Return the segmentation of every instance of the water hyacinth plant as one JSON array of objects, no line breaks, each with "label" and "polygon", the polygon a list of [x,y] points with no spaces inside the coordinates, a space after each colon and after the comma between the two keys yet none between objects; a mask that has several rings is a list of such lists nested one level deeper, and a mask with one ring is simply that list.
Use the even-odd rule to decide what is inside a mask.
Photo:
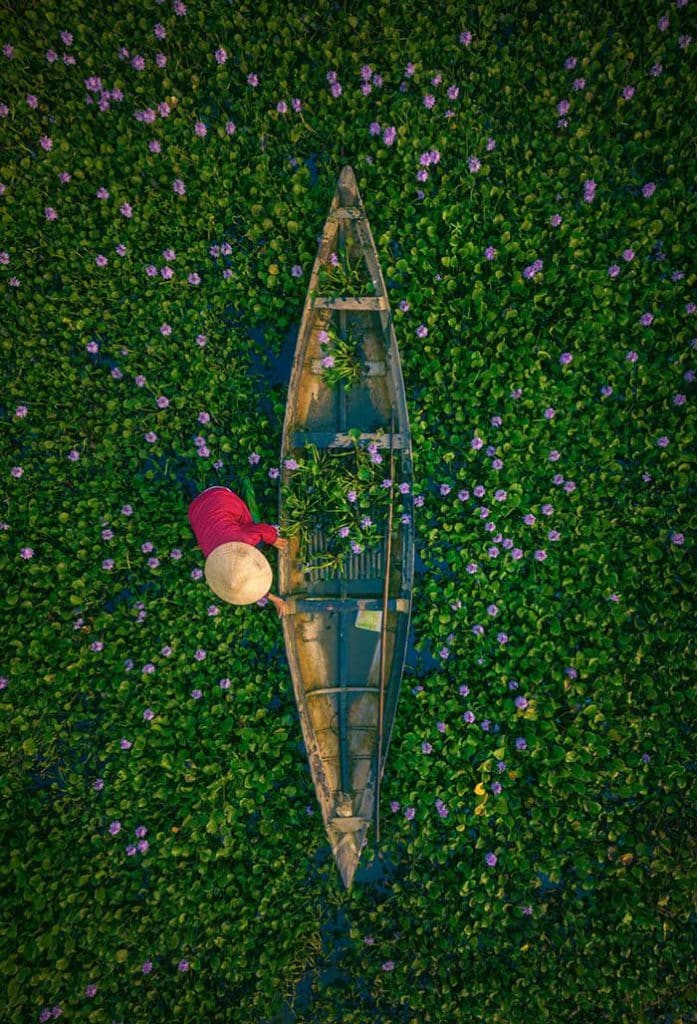
[{"label": "water hyacinth plant", "polygon": [[340,382],[348,388],[360,381],[362,370],[362,362],[359,356],[359,347],[361,339],[353,325],[349,324],[344,338],[342,338],[334,326],[330,325],[328,330],[319,331],[318,337],[323,355],[320,361],[323,371],[323,378],[329,387],[333,387]]},{"label": "water hyacinth plant", "polygon": [[369,279],[363,259],[360,255],[352,257],[348,246],[337,252],[331,252],[326,260],[320,264],[317,281],[318,294],[328,296],[356,296],[371,295],[375,293],[375,284]]},{"label": "water hyacinth plant", "polygon": [[[2,1024],[45,1021],[348,1024],[686,1024],[694,1018],[693,680],[695,311],[695,3],[476,0],[473,4],[173,1],[138,4],[6,3],[0,21],[0,573],[0,699],[3,871],[0,938]],[[409,654],[382,789],[380,850],[369,836],[351,892],[342,891],[314,797],[278,621],[267,609],[230,607],[212,598],[186,514],[191,494],[217,483],[254,497],[263,521],[275,522],[290,362],[320,233],[343,165],[353,166],[385,280],[405,383],[413,446],[417,557]],[[298,458],[313,490],[292,513],[298,532],[326,513],[336,528],[327,558],[369,542],[384,513],[387,452],[350,449],[313,476],[313,452]],[[370,276],[348,250],[323,269],[320,295],[372,294]],[[395,516],[407,512],[394,479]]]},{"label": "water hyacinth plant", "polygon": [[[331,569],[339,572],[345,565],[346,558],[370,550],[383,541],[386,521],[385,515],[394,483],[387,478],[382,456],[376,443],[360,444],[356,435],[361,431],[353,431],[353,448],[346,450],[318,450],[316,445],[308,443],[293,473],[292,481],[285,485],[283,497],[286,519],[282,525],[283,530],[289,537],[298,536],[300,544],[299,555],[307,570]],[[322,554],[309,558],[310,539],[315,532],[321,534],[324,542]]]}]

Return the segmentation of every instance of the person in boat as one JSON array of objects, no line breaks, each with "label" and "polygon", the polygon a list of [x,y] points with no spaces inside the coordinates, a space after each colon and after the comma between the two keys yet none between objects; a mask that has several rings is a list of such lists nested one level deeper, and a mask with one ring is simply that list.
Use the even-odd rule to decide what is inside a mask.
[{"label": "person in boat", "polygon": [[280,618],[289,611],[287,603],[270,591],[272,580],[272,567],[257,546],[264,542],[282,550],[287,546],[287,540],[280,537],[276,526],[254,522],[250,510],[242,498],[227,487],[217,485],[205,489],[192,500],[188,509],[188,517],[198,544],[205,558],[205,575],[208,585],[218,597],[234,605],[251,604],[265,597],[274,605]]}]

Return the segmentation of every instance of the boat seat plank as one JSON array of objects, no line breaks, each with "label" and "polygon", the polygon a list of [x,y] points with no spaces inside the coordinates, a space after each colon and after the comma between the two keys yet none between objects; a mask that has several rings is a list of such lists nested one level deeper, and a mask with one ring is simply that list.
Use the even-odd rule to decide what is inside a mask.
[{"label": "boat seat plank", "polygon": [[314,310],[321,309],[355,311],[389,311],[389,302],[386,295],[378,296],[336,297],[316,296],[313,303]]},{"label": "boat seat plank", "polygon": [[360,207],[340,207],[330,212],[329,218],[333,220],[362,220],[366,217]]},{"label": "boat seat plank", "polygon": [[[291,610],[298,612],[323,612],[336,611],[382,610],[383,603],[381,598],[370,599],[354,598],[302,597],[285,596],[285,600],[291,605]],[[407,613],[409,609],[409,598],[390,598],[388,602],[388,611]]]},{"label": "boat seat plank", "polygon": [[[384,361],[367,361],[363,364],[367,367],[366,377],[373,377],[384,376],[386,372],[386,365]],[[312,359],[310,366],[311,373],[322,376],[325,371],[319,359]]]},{"label": "boat seat plank", "polygon": [[317,689],[310,689],[306,690],[306,697],[317,695],[333,694],[338,693],[367,693],[372,692],[379,693],[379,687],[357,686],[341,686],[337,687],[333,687]]},{"label": "boat seat plank", "polygon": [[[352,447],[354,442],[348,432],[297,431],[292,436],[291,443],[294,448],[299,449],[310,443],[315,444],[319,449],[330,448]],[[374,432],[376,433],[361,433],[359,442],[370,442],[375,441],[379,447],[389,451],[390,443],[390,433]],[[400,433],[394,433],[393,447],[395,451],[404,449],[404,436]]]}]

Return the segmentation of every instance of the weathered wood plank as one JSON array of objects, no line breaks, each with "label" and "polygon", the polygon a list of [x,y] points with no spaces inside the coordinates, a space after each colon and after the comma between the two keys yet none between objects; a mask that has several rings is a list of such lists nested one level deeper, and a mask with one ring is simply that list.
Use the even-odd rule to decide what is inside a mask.
[{"label": "weathered wood plank", "polygon": [[331,211],[329,215],[329,219],[336,220],[363,220],[365,216],[359,207],[340,207],[335,210]]},{"label": "weathered wood plank", "polygon": [[313,309],[322,309],[354,311],[387,311],[389,307],[389,301],[385,295],[377,296],[337,297],[316,296],[313,301]]},{"label": "weathered wood plank", "polygon": [[340,737],[339,741],[340,761],[340,790],[346,793],[350,793],[352,789],[349,764],[347,698],[346,693],[348,674],[348,642],[346,634],[346,615],[340,612],[339,632],[338,645],[340,706],[339,711],[339,729]]},{"label": "weathered wood plank", "polygon": [[[371,362],[369,361],[363,364],[367,368],[366,377],[384,376],[386,372],[386,366],[384,361],[379,361]],[[311,363],[311,373],[318,375],[322,375],[325,371],[321,364],[320,359],[313,359]]]},{"label": "weathered wood plank", "polygon": [[379,693],[379,688],[375,687],[349,686],[344,687],[333,687],[317,689],[310,689],[306,690],[306,696],[309,697],[319,695],[356,692],[359,693],[366,693],[370,692]]},{"label": "weathered wood plank", "polygon": [[[285,600],[289,603],[292,611],[303,612],[348,611],[372,610],[381,611],[383,607],[382,598],[356,598],[348,597],[344,598],[334,597],[300,597],[286,596]],[[390,598],[387,604],[388,610],[405,613],[409,611],[410,603],[408,598]]]},{"label": "weathered wood plank", "polygon": [[[301,448],[306,444],[313,443],[319,448],[339,448],[352,447],[353,441],[348,432],[296,431],[291,437],[292,446],[296,449]],[[361,433],[359,440],[363,442],[375,441],[379,447],[388,449],[390,442],[390,434],[378,433]],[[404,436],[400,433],[394,433],[394,447],[396,451],[405,447]]]}]

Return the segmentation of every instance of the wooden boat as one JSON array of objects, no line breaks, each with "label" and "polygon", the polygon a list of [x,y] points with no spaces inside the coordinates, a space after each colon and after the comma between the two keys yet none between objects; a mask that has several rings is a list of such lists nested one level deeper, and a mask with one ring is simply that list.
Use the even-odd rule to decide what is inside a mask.
[{"label": "wooden boat", "polygon": [[[394,514],[382,513],[385,543],[346,559],[342,570],[308,570],[301,557],[298,537],[290,537],[288,548],[279,553],[279,588],[291,611],[282,621],[286,650],[309,764],[328,839],[344,885],[350,887],[372,818],[379,810],[379,787],[385,765],[403,671],[410,618],[414,554],[413,521],[402,523],[402,513],[412,513],[411,495],[394,494]],[[388,297],[374,242],[352,168],[346,165],[341,172],[314,263],[296,345],[283,430],[281,460],[301,457],[310,442],[322,453],[352,446],[349,430],[360,431],[361,446],[377,440],[386,461],[389,449],[395,483],[412,481],[411,441],[401,368]],[[323,377],[318,332],[332,326],[343,339],[350,329],[358,339],[363,367],[360,380],[347,389],[342,381],[330,387]],[[320,295],[320,269],[332,252],[343,253],[364,269],[367,289],[372,287],[373,295]],[[284,534],[284,489],[293,487],[293,472],[282,467],[279,523]],[[326,551],[327,537],[318,529],[310,540],[313,552]]]}]

